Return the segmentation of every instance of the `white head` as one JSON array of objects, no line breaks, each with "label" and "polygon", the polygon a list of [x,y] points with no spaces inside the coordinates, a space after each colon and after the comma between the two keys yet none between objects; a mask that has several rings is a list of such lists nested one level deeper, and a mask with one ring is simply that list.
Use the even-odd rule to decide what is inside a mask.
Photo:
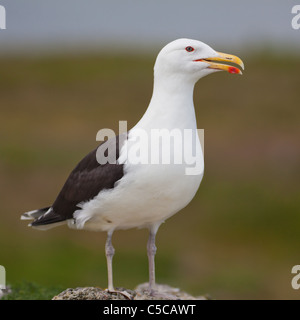
[{"label": "white head", "polygon": [[166,45],[160,52],[157,57],[154,69],[156,77],[182,77],[186,80],[189,80],[195,83],[201,78],[211,73],[223,70],[232,73],[237,73],[241,74],[241,70],[235,67],[219,63],[220,62],[231,62],[239,65],[243,70],[244,66],[242,62],[238,57],[228,54],[221,53],[216,51],[204,43],[200,41],[189,39],[178,39]]}]

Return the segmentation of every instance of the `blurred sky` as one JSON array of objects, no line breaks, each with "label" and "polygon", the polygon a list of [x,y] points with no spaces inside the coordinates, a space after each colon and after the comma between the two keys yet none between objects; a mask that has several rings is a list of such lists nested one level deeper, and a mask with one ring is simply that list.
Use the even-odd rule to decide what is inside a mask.
[{"label": "blurred sky", "polygon": [[101,48],[106,50],[112,47],[130,50],[146,50],[152,48],[156,50],[163,44],[180,37],[186,37],[198,39],[214,46],[219,45],[223,48],[240,47],[251,49],[261,45],[282,50],[286,45],[290,48],[300,48],[300,30],[294,30],[291,25],[292,15],[291,11],[293,6],[300,3],[296,0],[212,0],[208,1],[192,0],[154,0],[150,1],[134,0],[23,0],[0,0],[0,4],[6,7],[7,23],[7,30],[0,30],[0,53],[14,48],[15,52],[25,48],[32,52],[42,50],[46,51],[69,48],[84,49]]}]

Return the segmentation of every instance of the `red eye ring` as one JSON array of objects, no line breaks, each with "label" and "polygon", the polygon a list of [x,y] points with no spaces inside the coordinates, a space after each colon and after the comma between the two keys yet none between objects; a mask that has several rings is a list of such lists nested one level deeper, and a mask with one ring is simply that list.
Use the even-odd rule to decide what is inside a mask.
[{"label": "red eye ring", "polygon": [[188,52],[192,52],[196,49],[192,48],[194,47],[188,46],[184,49]]}]

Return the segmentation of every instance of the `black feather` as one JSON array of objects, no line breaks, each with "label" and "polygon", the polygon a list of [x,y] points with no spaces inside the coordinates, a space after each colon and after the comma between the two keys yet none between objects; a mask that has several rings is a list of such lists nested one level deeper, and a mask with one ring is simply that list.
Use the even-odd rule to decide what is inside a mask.
[{"label": "black feather", "polygon": [[[74,211],[79,210],[78,204],[92,199],[99,194],[100,191],[113,188],[116,182],[122,178],[124,174],[123,169],[123,164],[111,163],[99,164],[96,157],[98,148],[97,147],[81,160],[71,173],[57,197],[49,213],[43,215],[33,221],[32,226],[44,225],[63,221],[68,219],[72,219]],[[119,159],[119,146],[123,145],[124,141],[128,134],[124,134],[113,138],[109,139],[101,144],[101,148],[106,150],[115,148],[115,159]],[[107,157],[107,152],[103,154]]]}]

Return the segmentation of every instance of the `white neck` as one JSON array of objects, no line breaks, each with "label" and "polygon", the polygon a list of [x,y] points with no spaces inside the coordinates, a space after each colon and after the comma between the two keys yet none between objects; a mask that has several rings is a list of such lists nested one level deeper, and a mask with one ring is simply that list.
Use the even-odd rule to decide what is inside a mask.
[{"label": "white neck", "polygon": [[156,74],[155,72],[153,94],[149,106],[142,118],[135,127],[138,127],[146,129],[157,128],[163,128],[172,129],[177,128],[181,129],[196,128],[196,122],[193,98],[194,82],[188,81],[179,75],[166,75]]}]

